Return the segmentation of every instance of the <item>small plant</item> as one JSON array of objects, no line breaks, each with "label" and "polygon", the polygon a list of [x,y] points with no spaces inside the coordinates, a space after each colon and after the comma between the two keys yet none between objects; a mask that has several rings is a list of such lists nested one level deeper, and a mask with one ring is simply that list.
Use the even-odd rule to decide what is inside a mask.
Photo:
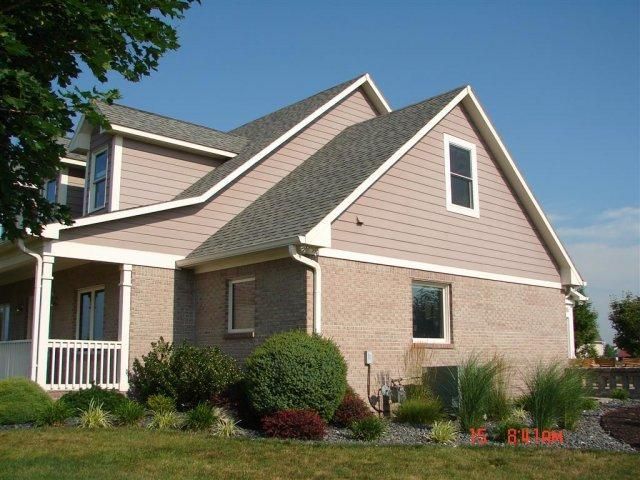
[{"label": "small plant", "polygon": [[180,429],[183,424],[183,419],[181,415],[174,410],[167,410],[169,411],[154,412],[151,420],[147,428],[161,430],[176,429]]},{"label": "small plant", "polygon": [[523,423],[528,423],[529,421],[529,415],[527,411],[523,408],[521,407],[514,407],[506,418],[522,422]]},{"label": "small plant", "polygon": [[599,403],[597,399],[590,397],[586,397],[584,400],[582,408],[584,410],[595,410],[599,407]]},{"label": "small plant", "polygon": [[351,388],[349,388],[333,417],[332,422],[339,427],[348,427],[352,422],[364,419],[373,415],[370,409],[360,396],[355,393]]},{"label": "small plant", "polygon": [[395,415],[395,420],[400,423],[407,423],[417,425],[431,424],[442,417],[442,404],[438,399],[432,398],[412,398],[404,401],[397,409]]},{"label": "small plant", "polygon": [[497,441],[504,442],[508,439],[509,430],[516,430],[518,436],[520,434],[521,430],[529,428],[528,424],[516,418],[507,418],[497,423],[492,432],[492,438]]},{"label": "small plant", "polygon": [[504,381],[505,366],[504,361],[497,357],[485,362],[481,361],[477,355],[472,355],[460,365],[458,382],[459,386],[459,399],[458,416],[463,430],[467,431],[472,428],[478,428],[483,425],[492,408],[497,412],[503,408],[497,405],[502,402],[500,391],[501,385]]},{"label": "small plant", "polygon": [[201,430],[207,430],[212,428],[218,419],[217,411],[212,407],[205,403],[200,403],[193,409],[186,413],[185,424],[185,428],[196,431]]},{"label": "small plant", "polygon": [[0,425],[22,424],[25,423],[35,422],[42,413],[52,402],[48,394],[37,384],[25,378],[16,377],[0,380]]},{"label": "small plant", "polygon": [[214,413],[217,418],[217,420],[213,427],[212,431],[215,436],[222,437],[226,438],[234,436],[238,431],[237,423],[223,408],[214,407]]},{"label": "small plant", "polygon": [[457,427],[454,422],[450,421],[437,421],[433,423],[433,425],[430,434],[430,438],[433,442],[437,443],[446,444],[454,443],[457,437],[458,431]]},{"label": "small plant", "polygon": [[120,404],[115,410],[114,415],[119,425],[125,425],[129,426],[134,425],[138,425],[145,415],[145,410],[144,406],[132,400],[128,400]]},{"label": "small plant", "polygon": [[95,401],[96,400],[91,400],[87,409],[80,412],[79,421],[79,427],[91,429],[100,428],[110,428],[112,425],[112,417],[110,413],[103,409],[102,404]]},{"label": "small plant", "polygon": [[322,418],[313,410],[293,410],[283,410],[267,416],[262,419],[262,429],[267,436],[280,438],[312,440],[319,440],[323,438],[325,434],[326,426]]},{"label": "small plant", "polygon": [[102,409],[110,413],[114,413],[118,406],[127,400],[123,394],[115,390],[104,389],[96,385],[93,385],[89,388],[67,393],[62,396],[60,400],[65,402],[74,413],[81,411],[87,410],[92,401],[102,405]]},{"label": "small plant", "polygon": [[612,390],[611,390],[610,394],[611,398],[624,401],[629,399],[630,396],[629,391],[623,388],[616,388]]},{"label": "small plant", "polygon": [[36,423],[40,426],[62,426],[65,422],[72,414],[71,410],[64,401],[58,400],[47,405],[39,415]]},{"label": "small plant", "polygon": [[174,399],[165,395],[153,395],[148,398],[147,403],[150,410],[155,413],[163,413],[172,412],[176,411],[176,403]]},{"label": "small plant", "polygon": [[371,415],[371,416],[352,422],[349,427],[353,437],[358,440],[369,441],[373,441],[378,439],[386,432],[386,423],[378,417]]}]

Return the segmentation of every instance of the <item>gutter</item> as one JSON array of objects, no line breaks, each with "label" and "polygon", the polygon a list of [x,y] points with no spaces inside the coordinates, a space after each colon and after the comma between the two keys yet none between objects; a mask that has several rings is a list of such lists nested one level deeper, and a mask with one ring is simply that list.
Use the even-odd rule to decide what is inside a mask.
[{"label": "gutter", "polygon": [[289,256],[296,261],[312,269],[314,281],[313,292],[313,333],[320,335],[321,331],[321,269],[319,263],[299,253],[296,245],[288,245]]},{"label": "gutter", "polygon": [[17,247],[24,253],[35,258],[36,262],[34,286],[33,309],[32,347],[31,356],[31,363],[33,367],[30,372],[30,379],[36,382],[36,371],[39,365],[38,358],[39,349],[40,319],[41,287],[42,280],[43,260],[42,256],[28,249],[25,245],[23,239],[18,239],[16,242]]}]

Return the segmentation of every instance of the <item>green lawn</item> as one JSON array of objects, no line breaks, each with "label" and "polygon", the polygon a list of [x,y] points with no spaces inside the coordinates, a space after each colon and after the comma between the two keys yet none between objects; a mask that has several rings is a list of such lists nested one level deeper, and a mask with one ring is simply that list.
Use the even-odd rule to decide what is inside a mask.
[{"label": "green lawn", "polygon": [[473,447],[469,448],[377,446],[365,445],[331,445],[264,440],[218,439],[199,434],[195,435],[178,432],[161,433],[140,429],[115,429],[103,431],[85,431],[78,429],[48,429],[9,431],[0,432],[0,479],[146,478],[261,479],[344,478],[367,479],[482,479],[488,478],[561,480],[570,478],[591,479],[637,479],[640,471],[640,455],[567,451],[563,450]]}]

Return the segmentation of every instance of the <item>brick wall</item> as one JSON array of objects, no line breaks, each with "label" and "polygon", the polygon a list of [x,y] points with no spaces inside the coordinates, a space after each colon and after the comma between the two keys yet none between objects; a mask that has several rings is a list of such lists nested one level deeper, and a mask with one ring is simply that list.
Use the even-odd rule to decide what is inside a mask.
[{"label": "brick wall", "polygon": [[[401,268],[326,258],[321,258],[323,281],[323,335],[334,339],[347,359],[349,383],[366,399],[367,370],[364,364],[364,350],[373,350],[372,389],[377,391],[379,374],[389,374],[392,378],[405,376],[405,360],[422,357],[422,365],[454,365],[474,351],[485,358],[497,354],[502,354],[510,365],[513,393],[521,387],[520,374],[540,361],[562,360],[567,358],[567,336],[563,293],[559,290],[426,272]],[[452,346],[436,348],[417,344],[412,353],[412,309],[411,280],[423,280],[451,284]]]},{"label": "brick wall", "polygon": [[179,342],[185,340],[194,342],[194,297],[193,293],[194,277],[192,271],[180,270],[173,270],[149,267],[133,266],[132,275],[131,304],[130,339],[130,364],[136,358],[147,353],[151,347],[151,342],[157,341],[161,335],[166,341]]},{"label": "brick wall", "polygon": [[[290,259],[282,259],[273,261],[204,273],[196,275],[195,281],[196,343],[203,345],[217,345],[241,362],[256,346],[273,333],[293,329],[305,329],[309,332],[307,290],[307,273],[304,266]],[[252,337],[245,334],[227,334],[228,281],[245,277],[255,277],[255,335]]]}]

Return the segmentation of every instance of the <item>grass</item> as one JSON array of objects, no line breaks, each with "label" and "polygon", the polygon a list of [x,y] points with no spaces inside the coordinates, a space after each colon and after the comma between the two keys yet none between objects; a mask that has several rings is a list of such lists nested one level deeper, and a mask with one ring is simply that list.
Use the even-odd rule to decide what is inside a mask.
[{"label": "grass", "polygon": [[106,479],[117,478],[136,479],[203,478],[247,479],[336,478],[367,479],[417,479],[426,478],[454,480],[497,479],[633,479],[640,468],[640,454],[577,452],[563,450],[472,447],[458,448],[427,446],[406,447],[396,446],[382,447],[371,445],[333,445],[267,440],[222,439],[195,433],[151,431],[139,428],[126,428],[106,430],[88,430],[60,428],[0,432],[0,479],[74,479],[79,478]]}]

